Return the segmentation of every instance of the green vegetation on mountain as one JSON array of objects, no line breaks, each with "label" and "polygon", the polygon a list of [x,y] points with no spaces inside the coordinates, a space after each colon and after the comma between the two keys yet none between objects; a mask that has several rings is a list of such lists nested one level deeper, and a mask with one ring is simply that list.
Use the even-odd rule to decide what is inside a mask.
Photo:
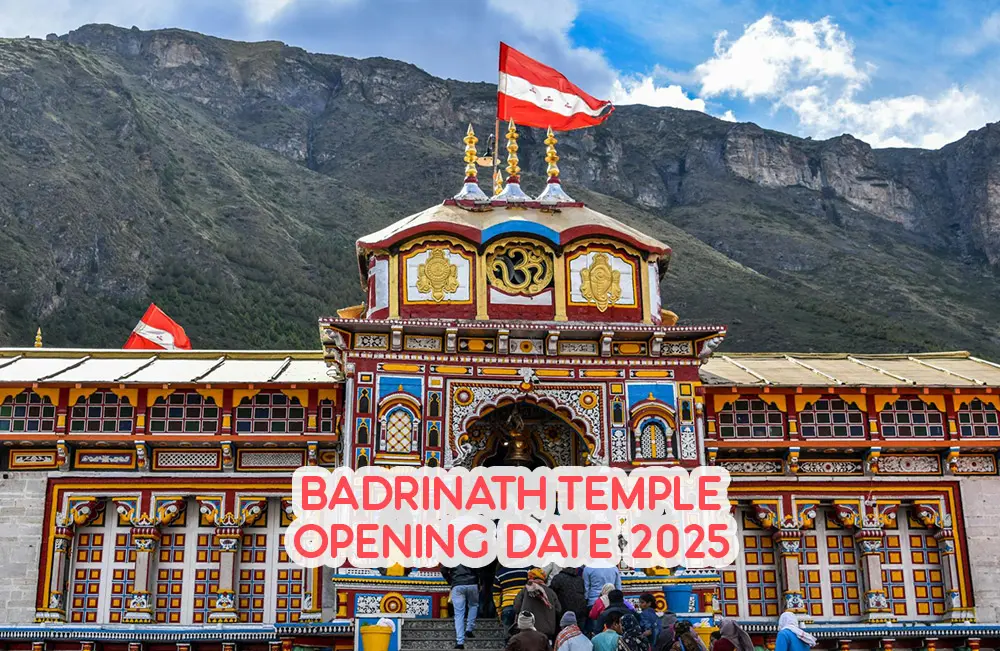
[{"label": "green vegetation on mountain", "polygon": [[[404,62],[312,54],[276,43],[238,43],[178,30],[144,31],[89,25],[55,41],[0,40],[0,345],[29,345],[39,324],[47,345],[119,347],[151,300],[183,325],[197,348],[317,348],[315,319],[361,300],[354,239],[452,195],[461,185],[462,134],[470,121],[484,143],[493,126],[495,86],[437,79]],[[843,350],[881,352],[968,348],[983,356],[1000,357],[1000,305],[993,262],[1000,260],[1000,127],[989,126],[940,151],[873,150],[849,136],[817,143],[684,110],[621,106],[605,126],[560,135],[560,165],[568,191],[588,204],[669,242],[675,253],[664,285],[665,303],[685,321],[729,324],[728,350]],[[523,129],[520,151],[526,189],[537,193],[544,179],[542,132]]]}]

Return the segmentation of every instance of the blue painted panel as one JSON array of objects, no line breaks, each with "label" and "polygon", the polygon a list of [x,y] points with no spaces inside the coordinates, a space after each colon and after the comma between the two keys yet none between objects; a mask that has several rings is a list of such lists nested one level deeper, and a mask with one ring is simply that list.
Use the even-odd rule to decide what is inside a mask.
[{"label": "blue painted panel", "polygon": [[482,232],[482,242],[486,242],[493,238],[501,235],[516,234],[530,234],[544,239],[555,245],[560,244],[560,234],[555,230],[541,224],[524,220],[516,219],[510,219],[506,221],[489,227]]},{"label": "blue painted panel", "polygon": [[402,391],[415,397],[422,402],[422,378],[403,376],[379,376],[379,383],[378,396],[379,401],[387,395],[400,391],[400,387],[402,387]]},{"label": "blue painted panel", "polygon": [[674,382],[652,383],[631,383],[627,384],[627,391],[629,412],[637,403],[648,399],[650,394],[656,399],[670,406],[671,408],[676,409],[676,390]]}]

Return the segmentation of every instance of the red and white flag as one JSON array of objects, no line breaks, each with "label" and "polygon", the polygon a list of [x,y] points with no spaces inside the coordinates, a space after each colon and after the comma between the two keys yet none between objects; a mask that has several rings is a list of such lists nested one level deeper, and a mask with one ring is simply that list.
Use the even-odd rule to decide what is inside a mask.
[{"label": "red and white flag", "polygon": [[151,304],[123,347],[125,349],[139,349],[162,350],[192,349],[191,343],[183,328],[169,317],[154,304]]},{"label": "red and white flag", "polygon": [[598,100],[583,91],[557,71],[533,59],[501,42],[500,47],[498,101],[498,120],[512,120],[519,125],[564,131],[597,125],[607,119],[614,108],[610,101]]}]

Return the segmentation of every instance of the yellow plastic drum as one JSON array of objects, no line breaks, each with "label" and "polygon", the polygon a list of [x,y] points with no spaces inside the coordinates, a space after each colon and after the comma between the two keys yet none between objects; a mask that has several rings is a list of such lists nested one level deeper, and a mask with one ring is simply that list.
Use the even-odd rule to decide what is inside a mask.
[{"label": "yellow plastic drum", "polygon": [[369,625],[361,626],[360,633],[362,647],[362,651],[389,651],[391,639],[393,633],[393,629],[387,626]]}]

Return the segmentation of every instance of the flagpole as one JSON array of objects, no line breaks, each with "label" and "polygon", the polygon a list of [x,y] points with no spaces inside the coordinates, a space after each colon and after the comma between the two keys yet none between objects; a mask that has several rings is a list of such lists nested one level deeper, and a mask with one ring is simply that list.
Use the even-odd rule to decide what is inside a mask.
[{"label": "flagpole", "polygon": [[502,49],[503,45],[501,41],[498,48],[498,81],[497,104],[497,109],[495,123],[494,141],[493,162],[493,168],[492,173],[491,182],[495,187],[498,164],[500,158],[499,153],[500,146],[499,135],[500,116],[499,118],[500,87],[502,71]]}]

